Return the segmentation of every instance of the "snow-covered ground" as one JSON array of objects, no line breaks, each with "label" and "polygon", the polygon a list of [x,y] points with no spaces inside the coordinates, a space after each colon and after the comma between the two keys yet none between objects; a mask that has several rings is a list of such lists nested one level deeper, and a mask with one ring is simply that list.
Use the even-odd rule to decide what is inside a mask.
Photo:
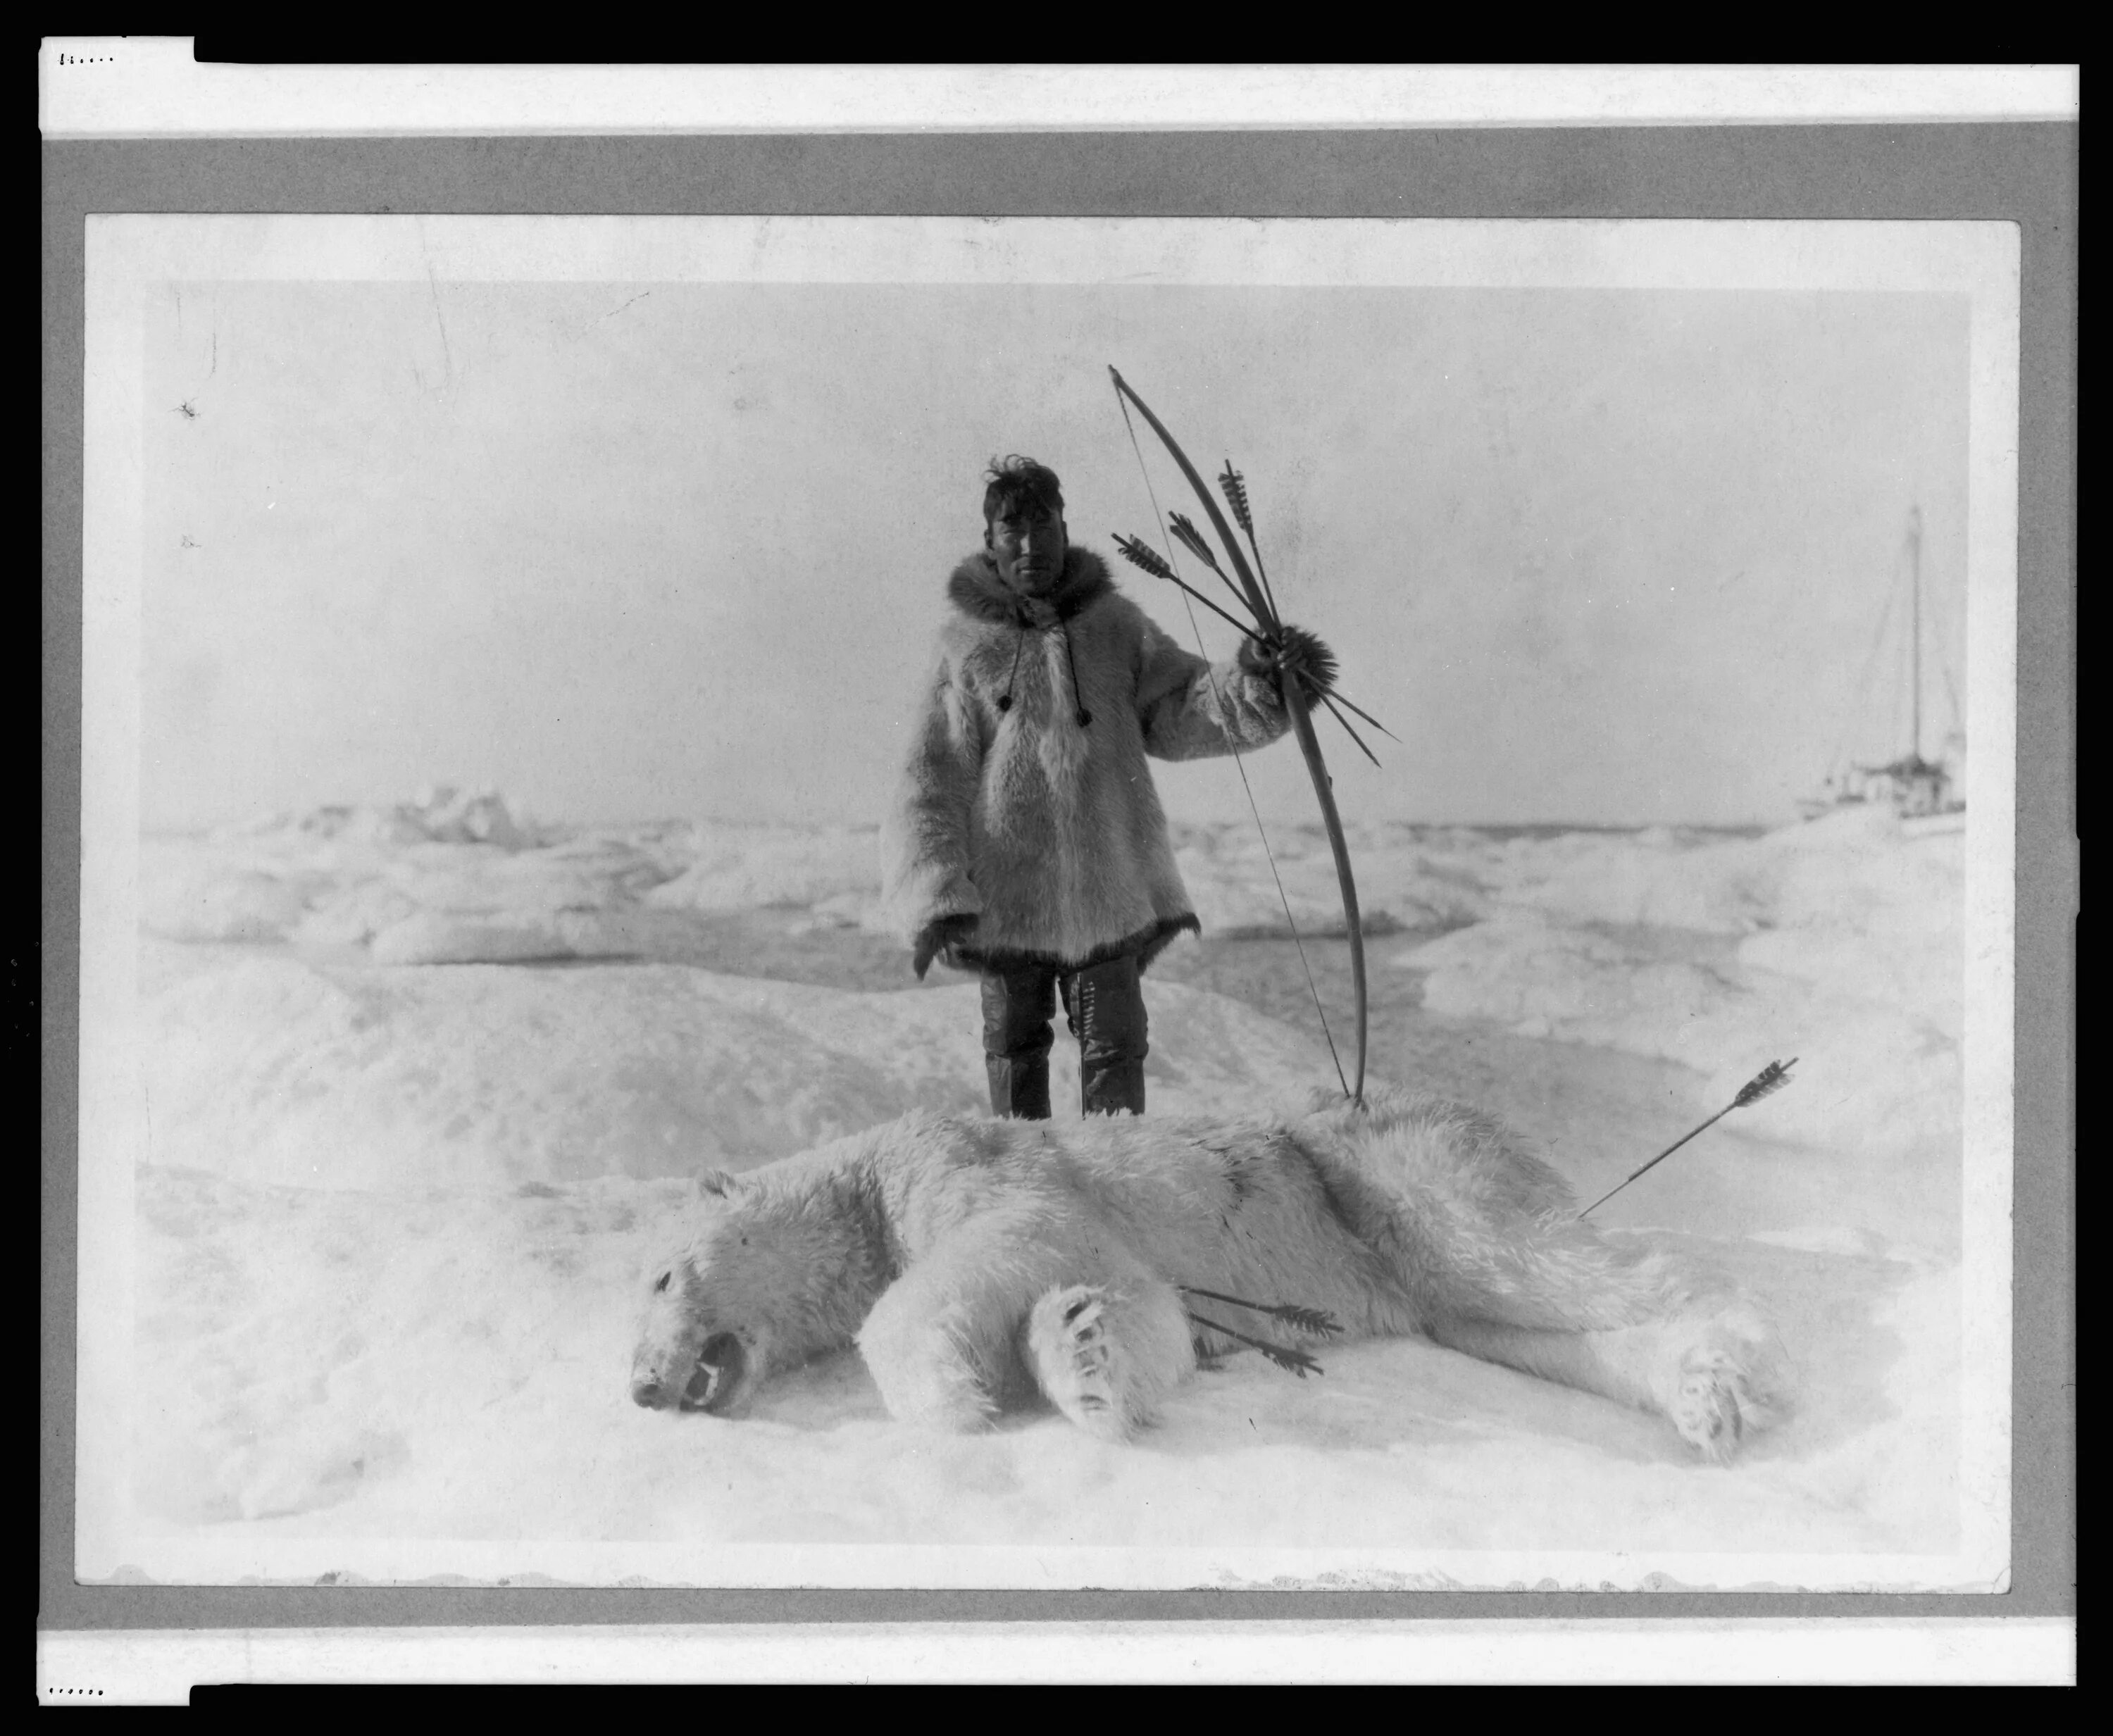
[{"label": "snow-covered ground", "polygon": [[[1351,839],[1365,904],[1403,932],[1373,944],[1375,990],[1397,1009],[1373,1075],[1472,1095],[1463,1055],[1486,1037],[1518,1096],[1490,1105],[1527,1124],[1593,1115],[1622,1152],[1572,1172],[1592,1194],[1718,1107],[1767,1060],[1799,1056],[1791,1087],[1725,1121],[1600,1214],[1613,1233],[1666,1236],[1742,1278],[1778,1315],[1800,1378],[1796,1414],[1728,1469],[1695,1465],[1653,1419],[1414,1342],[1330,1348],[1322,1378],[1299,1382],[1248,1356],[1197,1380],[1145,1441],[1111,1448],[1038,1415],[977,1439],[933,1439],[892,1423],[854,1356],[787,1379],[743,1422],[638,1411],[625,1394],[638,1275],[698,1166],[746,1168],[917,1107],[983,1107],[975,987],[959,978],[880,987],[874,834],[685,822],[586,828],[535,823],[490,796],[440,791],[387,810],[335,809],[144,847],[138,1032],[143,1097],[129,1267],[136,1298],[121,1565],[160,1578],[299,1575],[323,1557],[375,1578],[538,1570],[579,1580],[907,1583],[901,1551],[956,1547],[928,1574],[949,1583],[1046,1583],[1071,1551],[1110,1551],[1077,1583],[1928,1583],[1913,1559],[1951,1556],[1961,1531],[1961,839],[1905,837],[1886,816],[1838,818],[1765,836],[1376,827]],[[1333,1073],[1314,1036],[1166,971],[1151,988],[1152,1110],[1226,1109],[1294,1100]],[[1180,854],[1207,934],[1276,932],[1284,914],[1250,829],[1186,828]],[[1331,860],[1316,832],[1272,839],[1303,930],[1339,923]],[[1589,1076],[1600,1082],[1549,1106],[1531,1084]],[[1058,1103],[1075,1102],[1075,1061],[1058,1045]]]}]

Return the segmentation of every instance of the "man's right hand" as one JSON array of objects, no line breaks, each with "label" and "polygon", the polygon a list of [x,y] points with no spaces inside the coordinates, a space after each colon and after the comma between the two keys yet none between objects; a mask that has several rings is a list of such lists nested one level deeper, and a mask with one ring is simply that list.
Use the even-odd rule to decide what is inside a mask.
[{"label": "man's right hand", "polygon": [[972,914],[958,914],[938,918],[926,926],[915,938],[913,955],[913,968],[920,981],[924,977],[933,959],[958,942],[967,939],[978,927],[979,918]]}]

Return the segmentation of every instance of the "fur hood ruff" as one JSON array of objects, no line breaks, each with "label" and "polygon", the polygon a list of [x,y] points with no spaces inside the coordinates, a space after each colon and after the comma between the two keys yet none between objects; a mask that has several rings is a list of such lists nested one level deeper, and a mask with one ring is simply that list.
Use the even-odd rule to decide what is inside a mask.
[{"label": "fur hood ruff", "polygon": [[947,581],[947,594],[956,609],[968,617],[1002,627],[1043,626],[1070,620],[1116,590],[1104,560],[1088,551],[1075,549],[1068,551],[1064,573],[1056,590],[1046,599],[1025,599],[1006,586],[988,553],[973,556],[959,563]]}]

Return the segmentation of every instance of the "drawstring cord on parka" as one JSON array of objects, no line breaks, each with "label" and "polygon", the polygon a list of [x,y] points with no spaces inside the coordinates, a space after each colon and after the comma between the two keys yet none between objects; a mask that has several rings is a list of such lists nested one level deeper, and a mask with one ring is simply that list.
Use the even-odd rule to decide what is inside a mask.
[{"label": "drawstring cord on parka", "polygon": [[[1075,658],[1067,626],[1060,619],[1056,625],[1063,638],[1074,694],[1076,721],[1082,728],[1091,725],[1092,715],[1084,704],[1076,669]],[[1022,618],[1019,624],[1015,660],[1009,675],[1006,690],[997,702],[1000,713],[1010,712],[1025,636],[1029,628],[1027,622]]]}]

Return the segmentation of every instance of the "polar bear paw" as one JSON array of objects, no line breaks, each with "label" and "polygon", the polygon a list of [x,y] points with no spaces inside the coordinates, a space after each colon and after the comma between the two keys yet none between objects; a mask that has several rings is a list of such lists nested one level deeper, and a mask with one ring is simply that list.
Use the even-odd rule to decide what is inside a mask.
[{"label": "polar bear paw", "polygon": [[1774,1418],[1776,1381],[1766,1348],[1761,1342],[1741,1343],[1735,1335],[1719,1333],[1691,1347],[1681,1360],[1666,1409],[1677,1432],[1708,1460],[1720,1463],[1731,1460],[1748,1438],[1766,1428]]},{"label": "polar bear paw", "polygon": [[1113,1297],[1102,1287],[1081,1284],[1050,1292],[1034,1305],[1027,1329],[1027,1348],[1038,1383],[1057,1409],[1083,1428],[1107,1439],[1126,1438],[1133,1426],[1121,1391],[1118,1348],[1111,1333]]}]

